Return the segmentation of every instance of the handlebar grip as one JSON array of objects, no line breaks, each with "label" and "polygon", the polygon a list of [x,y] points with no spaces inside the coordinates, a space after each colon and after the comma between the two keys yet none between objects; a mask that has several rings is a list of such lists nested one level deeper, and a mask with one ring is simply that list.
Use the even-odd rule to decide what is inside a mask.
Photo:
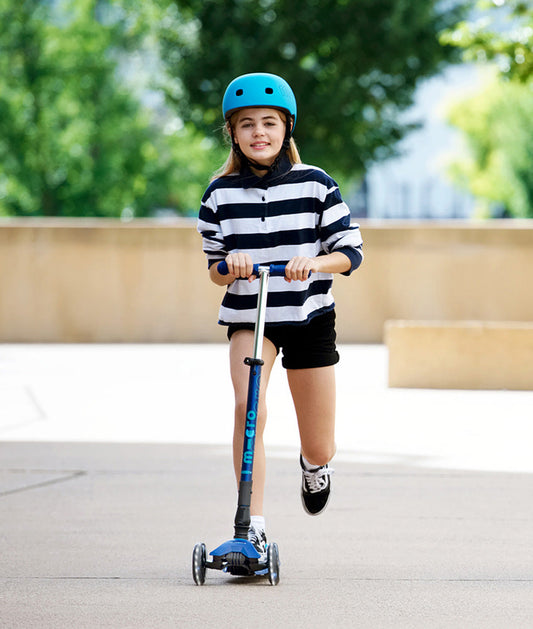
[{"label": "handlebar grip", "polygon": [[[270,275],[273,276],[285,277],[286,265],[282,264],[282,265],[273,264],[269,265]],[[254,274],[258,274],[258,269],[259,265],[254,265]],[[312,275],[312,271],[309,271],[308,278]]]},{"label": "handlebar grip", "polygon": [[227,263],[223,260],[224,261],[220,261],[217,265],[217,270],[220,275],[226,275],[229,273]]},{"label": "handlebar grip", "polygon": [[277,276],[284,277],[285,275],[285,271],[286,265],[279,265],[274,264],[270,265],[270,275],[273,276]]},{"label": "handlebar grip", "polygon": [[[273,265],[269,265],[269,267],[271,276],[278,276],[285,277],[285,265]],[[222,261],[217,264],[217,269],[220,275],[229,275],[228,267],[226,261]],[[253,275],[259,275],[259,264],[253,264]]]}]

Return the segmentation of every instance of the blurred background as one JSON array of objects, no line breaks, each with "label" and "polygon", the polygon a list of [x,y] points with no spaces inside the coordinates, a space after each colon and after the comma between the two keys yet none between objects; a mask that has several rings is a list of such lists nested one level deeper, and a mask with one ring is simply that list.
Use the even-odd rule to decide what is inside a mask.
[{"label": "blurred background", "polygon": [[304,161],[324,167],[339,182],[355,216],[375,218],[411,218],[530,217],[533,211],[533,82],[533,10],[528,2],[509,0],[231,0],[0,0],[0,216],[154,217],[195,216],[205,184],[224,159],[227,150],[222,141],[220,103],[226,84],[238,74],[253,71],[270,71],[284,76],[295,90],[299,108],[296,136]]},{"label": "blurred background", "polygon": [[337,181],[364,236],[366,261],[354,278],[335,278],[340,342],[382,343],[387,320],[531,322],[533,307],[528,275],[533,259],[533,7],[520,0],[99,0],[0,0],[0,342],[225,342],[224,331],[215,323],[221,292],[209,282],[195,221],[204,189],[229,152],[222,135],[221,101],[226,85],[238,74],[262,70],[283,75],[295,90],[299,110],[295,136],[304,162],[325,168]]}]

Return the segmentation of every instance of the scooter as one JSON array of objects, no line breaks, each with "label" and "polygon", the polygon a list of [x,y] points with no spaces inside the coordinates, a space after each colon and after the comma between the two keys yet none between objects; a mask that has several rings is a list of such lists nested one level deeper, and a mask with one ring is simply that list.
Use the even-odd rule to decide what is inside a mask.
[{"label": "scooter", "polygon": [[[265,560],[248,539],[248,534],[250,523],[250,511],[257,416],[262,365],[262,351],[269,278],[273,276],[285,276],[285,265],[272,265],[268,266],[254,265],[254,275],[258,276],[260,283],[258,295],[256,320],[254,333],[253,356],[245,358],[245,364],[250,366],[246,415],[246,424],[242,456],[237,509],[234,521],[234,538],[223,543],[208,554],[213,558],[208,562],[205,543],[197,543],[194,548],[192,559],[192,570],[194,582],[198,585],[205,584],[206,569],[221,570],[232,575],[245,576],[267,576],[271,585],[278,585],[280,577],[280,563],[277,543],[268,543]],[[218,264],[217,270],[223,275],[228,274],[227,264],[223,261]]]}]

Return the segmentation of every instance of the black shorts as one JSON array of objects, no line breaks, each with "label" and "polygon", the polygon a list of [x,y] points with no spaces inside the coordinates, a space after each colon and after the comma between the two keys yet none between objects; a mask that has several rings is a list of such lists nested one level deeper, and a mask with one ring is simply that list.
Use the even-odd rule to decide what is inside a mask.
[{"label": "black shorts", "polygon": [[[277,353],[282,349],[282,366],[287,369],[297,369],[323,367],[336,364],[339,360],[339,355],[336,349],[335,310],[314,317],[307,323],[302,325],[292,324],[283,325],[271,324],[266,324],[264,334],[275,346]],[[241,329],[254,330],[254,324],[248,323],[233,323],[228,326],[227,336],[230,340],[233,333]]]}]

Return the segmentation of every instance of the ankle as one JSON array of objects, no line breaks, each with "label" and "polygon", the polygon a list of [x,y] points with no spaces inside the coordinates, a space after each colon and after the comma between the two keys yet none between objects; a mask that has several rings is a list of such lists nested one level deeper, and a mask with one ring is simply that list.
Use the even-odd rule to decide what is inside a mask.
[{"label": "ankle", "polygon": [[265,531],[265,520],[264,516],[260,515],[252,515],[250,519],[250,527],[253,527],[255,530],[260,531]]},{"label": "ankle", "polygon": [[316,464],[309,462],[303,454],[301,454],[301,465],[304,470],[309,471],[316,471],[321,465]]}]

